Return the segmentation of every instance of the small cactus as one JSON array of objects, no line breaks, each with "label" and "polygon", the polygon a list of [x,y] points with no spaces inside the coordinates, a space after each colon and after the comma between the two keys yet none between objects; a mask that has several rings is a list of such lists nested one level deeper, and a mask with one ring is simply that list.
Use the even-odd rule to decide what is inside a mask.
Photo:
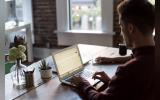
[{"label": "small cactus", "polygon": [[41,70],[45,70],[48,69],[49,65],[48,67],[48,63],[46,63],[45,59],[42,59],[41,62],[40,68]]}]

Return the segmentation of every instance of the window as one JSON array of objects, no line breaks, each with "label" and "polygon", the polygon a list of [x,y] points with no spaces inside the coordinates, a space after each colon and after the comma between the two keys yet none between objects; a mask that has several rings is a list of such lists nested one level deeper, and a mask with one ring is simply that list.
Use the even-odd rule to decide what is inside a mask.
[{"label": "window", "polygon": [[[89,44],[101,45],[105,45],[108,44],[108,46],[112,46],[112,36],[114,35],[113,28],[113,15],[114,9],[113,4],[114,6],[114,0],[56,0],[57,26],[57,30],[54,31],[57,33],[58,41],[58,45],[72,45],[76,43]],[[87,8],[88,12],[86,14],[86,10]],[[80,13],[83,12],[83,14]],[[83,19],[83,23],[82,21]]]},{"label": "window", "polygon": [[15,27],[15,25],[22,24],[30,23],[32,27],[33,22],[32,24],[32,5],[31,0],[4,0],[6,1],[5,5],[6,3],[6,20],[5,27]]},{"label": "window", "polygon": [[10,22],[7,24],[16,24],[15,21],[23,21],[23,10],[22,5],[23,7],[22,2],[22,0],[8,0],[10,1],[6,1],[7,17],[6,15],[7,19],[7,22]]},{"label": "window", "polygon": [[[76,30],[80,31],[81,30],[86,30],[93,31],[95,32],[94,35],[97,32],[100,32],[110,34],[114,34],[113,29],[113,4],[114,0],[56,0],[56,4],[57,22],[57,32],[63,32]],[[96,30],[97,30],[96,32],[95,31]],[[84,31],[86,32],[88,31]]]},{"label": "window", "polygon": [[96,30],[101,31],[102,28],[101,25],[102,27],[101,23],[102,25],[101,18],[102,20],[101,13],[101,0],[68,0],[70,1],[69,5],[70,3],[70,9],[69,7],[70,15],[69,17],[70,21],[69,19],[70,29],[73,30]]},{"label": "window", "polygon": [[149,0],[149,2],[151,2],[154,6],[155,4],[155,0]]}]

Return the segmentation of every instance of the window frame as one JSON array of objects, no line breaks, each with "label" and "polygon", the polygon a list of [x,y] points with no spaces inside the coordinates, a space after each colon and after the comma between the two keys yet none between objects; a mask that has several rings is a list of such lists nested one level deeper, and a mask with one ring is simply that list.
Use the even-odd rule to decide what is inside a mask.
[{"label": "window frame", "polygon": [[[102,10],[102,31],[96,31],[98,32],[92,31],[89,32],[85,31],[79,31],[69,30],[69,13],[68,0],[56,0],[56,5],[57,23],[57,30],[55,30],[55,32],[57,35],[57,39],[58,45],[65,45],[67,46],[77,44],[79,43],[84,44],[102,45],[103,46],[112,46],[113,44],[113,35],[116,33],[114,32],[113,31],[113,23],[114,7],[114,0],[103,0],[101,1],[102,5],[101,4]],[[107,4],[108,6],[105,5]],[[88,38],[89,37],[91,38]]]},{"label": "window frame", "polygon": [[[70,13],[69,10],[69,1],[71,0],[56,0],[56,6],[57,10],[56,8],[57,18],[57,32],[63,32],[72,31],[71,29],[70,31],[69,18]],[[110,34],[114,34],[113,29],[113,16],[114,10],[113,6],[114,4],[114,0],[101,0],[101,4],[102,16],[101,14],[102,18],[102,28],[101,33]],[[108,6],[105,5],[108,4]]]}]

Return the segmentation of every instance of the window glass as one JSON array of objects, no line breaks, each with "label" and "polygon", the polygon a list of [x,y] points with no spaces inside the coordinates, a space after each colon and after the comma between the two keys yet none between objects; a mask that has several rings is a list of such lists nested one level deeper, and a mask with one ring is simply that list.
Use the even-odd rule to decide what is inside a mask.
[{"label": "window glass", "polygon": [[70,27],[71,30],[92,30],[90,31],[95,30],[100,31],[102,28],[102,24],[101,19],[102,21],[101,12],[101,0],[70,0]]},{"label": "window glass", "polygon": [[6,15],[7,19],[5,25],[6,28],[10,28],[9,27],[11,28],[15,26],[16,24],[17,26],[19,22],[23,22],[23,0],[9,0],[11,1],[6,1]]},{"label": "window glass", "polygon": [[149,0],[149,2],[151,2],[154,6],[155,4],[155,0]]},{"label": "window glass", "polygon": [[15,0],[16,2],[16,17],[17,17],[19,21],[23,21],[23,7],[22,0]]}]

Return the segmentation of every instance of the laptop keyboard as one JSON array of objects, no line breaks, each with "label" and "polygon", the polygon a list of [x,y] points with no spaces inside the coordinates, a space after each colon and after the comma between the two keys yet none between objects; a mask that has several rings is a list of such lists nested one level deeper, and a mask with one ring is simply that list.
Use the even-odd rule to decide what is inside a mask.
[{"label": "laptop keyboard", "polygon": [[[89,82],[92,86],[99,82],[99,80],[97,79],[93,80],[95,79],[92,79],[92,77],[94,73],[94,72],[86,70],[85,70],[81,72],[75,75],[75,76],[79,75],[85,79],[89,81]],[[66,79],[67,82],[71,82],[72,84],[73,80],[72,78],[74,77],[68,77],[70,78]]]},{"label": "laptop keyboard", "polygon": [[[75,75],[75,76],[80,75],[82,78],[87,79],[92,77],[94,73],[90,71],[84,70],[86,71],[82,71],[82,72]],[[74,77],[70,77],[66,79],[66,81],[71,82],[72,82],[72,78]]]},{"label": "laptop keyboard", "polygon": [[86,70],[80,73],[81,78],[82,77],[86,79],[89,78],[91,78],[92,77],[94,73],[90,71],[86,71]]}]

